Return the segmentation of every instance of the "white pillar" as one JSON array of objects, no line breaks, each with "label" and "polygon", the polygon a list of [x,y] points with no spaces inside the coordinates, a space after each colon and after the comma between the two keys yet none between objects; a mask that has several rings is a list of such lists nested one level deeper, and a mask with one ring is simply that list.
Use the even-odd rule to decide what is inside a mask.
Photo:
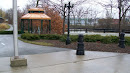
[{"label": "white pillar", "polygon": [[17,0],[13,0],[13,28],[14,42],[14,56],[16,59],[19,55],[18,54],[18,33],[17,29],[18,31],[17,24]]}]

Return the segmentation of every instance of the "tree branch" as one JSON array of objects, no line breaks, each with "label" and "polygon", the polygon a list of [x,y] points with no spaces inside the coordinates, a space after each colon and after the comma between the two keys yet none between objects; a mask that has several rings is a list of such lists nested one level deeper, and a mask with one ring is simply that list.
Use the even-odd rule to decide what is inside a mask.
[{"label": "tree branch", "polygon": [[122,15],[121,18],[122,20],[123,17],[129,9],[130,8],[130,4],[125,10]]}]

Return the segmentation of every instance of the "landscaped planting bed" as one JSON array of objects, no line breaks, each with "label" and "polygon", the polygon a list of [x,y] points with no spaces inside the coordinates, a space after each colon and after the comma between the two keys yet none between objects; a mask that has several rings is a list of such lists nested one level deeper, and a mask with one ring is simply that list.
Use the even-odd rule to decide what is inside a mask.
[{"label": "landscaped planting bed", "polygon": [[[84,46],[86,47],[83,47],[87,50],[96,51],[102,51],[113,52],[117,52],[130,53],[130,37],[125,37],[126,43],[125,41],[126,46],[127,47],[123,48],[118,47],[118,43],[119,39],[117,36],[108,36],[92,35],[84,35]],[[65,48],[76,49],[77,45],[78,35],[70,35],[71,40],[71,44],[67,45],[65,43],[67,35],[63,35],[49,34],[42,34],[40,35],[36,34],[32,34],[24,33],[26,34],[23,34],[22,33],[21,38],[29,41],[38,42],[42,42],[40,43],[44,42],[54,44],[50,46]]]}]

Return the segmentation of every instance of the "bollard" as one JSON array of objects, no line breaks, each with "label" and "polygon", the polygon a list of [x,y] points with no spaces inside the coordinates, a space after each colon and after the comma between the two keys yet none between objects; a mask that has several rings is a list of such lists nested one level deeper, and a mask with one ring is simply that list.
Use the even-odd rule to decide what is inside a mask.
[{"label": "bollard", "polygon": [[84,55],[85,54],[84,51],[84,46],[83,39],[83,35],[81,34],[79,34],[78,40],[77,51],[76,50],[76,55]]},{"label": "bollard", "polygon": [[87,33],[87,29],[85,29],[86,34]]},{"label": "bollard", "polygon": [[122,48],[125,48],[125,37],[124,39],[125,34],[123,30],[120,34],[119,43],[119,45],[118,46]]},{"label": "bollard", "polygon": [[105,29],[103,29],[104,31],[105,34]]}]

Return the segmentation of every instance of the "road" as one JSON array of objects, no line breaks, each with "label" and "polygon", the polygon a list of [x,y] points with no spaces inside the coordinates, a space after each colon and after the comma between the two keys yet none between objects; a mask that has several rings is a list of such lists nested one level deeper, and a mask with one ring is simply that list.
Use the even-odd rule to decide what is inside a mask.
[{"label": "road", "polygon": [[[22,55],[38,54],[45,53],[57,52],[62,51],[68,51],[71,49],[63,48],[52,47],[44,46],[37,45],[21,42],[23,41],[18,40],[19,54]],[[13,35],[0,35],[0,57],[10,57],[14,55],[13,40]]]}]

